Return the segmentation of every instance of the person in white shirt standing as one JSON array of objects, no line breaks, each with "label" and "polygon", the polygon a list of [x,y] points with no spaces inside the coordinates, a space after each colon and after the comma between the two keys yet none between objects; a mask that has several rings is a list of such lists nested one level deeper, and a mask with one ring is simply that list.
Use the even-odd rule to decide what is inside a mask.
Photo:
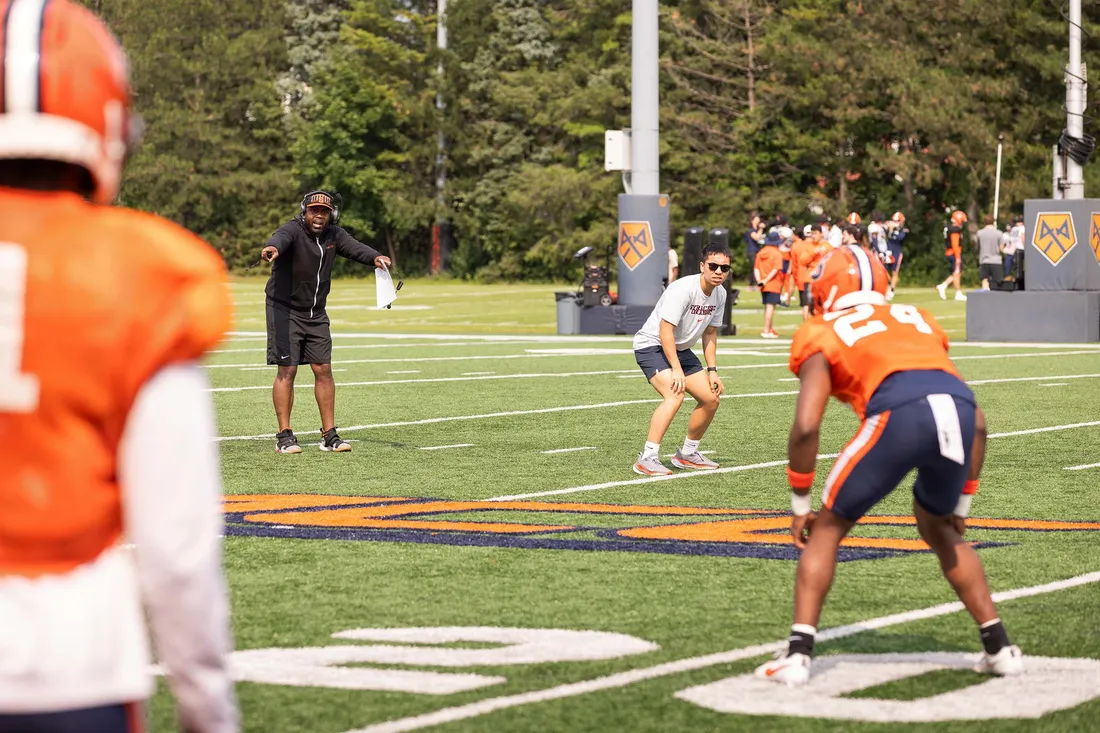
[{"label": "person in white shirt standing", "polygon": [[[686,392],[698,402],[691,414],[684,444],[671,459],[673,466],[684,469],[714,469],[719,465],[701,454],[699,444],[719,407],[723,384],[717,373],[716,359],[718,330],[722,327],[727,294],[724,285],[730,269],[730,250],[713,242],[703,249],[699,275],[683,277],[669,284],[646,322],[634,337],[633,347],[638,365],[662,399],[652,416],[646,443],[633,468],[636,473],[652,476],[668,475],[672,471],[661,462],[659,455],[660,443],[684,401]],[[691,349],[702,338],[706,369]]]},{"label": "person in white shirt standing", "polygon": [[666,287],[678,279],[679,273],[679,261],[678,254],[674,247],[669,247],[668,254],[668,272],[667,277],[668,279]]}]

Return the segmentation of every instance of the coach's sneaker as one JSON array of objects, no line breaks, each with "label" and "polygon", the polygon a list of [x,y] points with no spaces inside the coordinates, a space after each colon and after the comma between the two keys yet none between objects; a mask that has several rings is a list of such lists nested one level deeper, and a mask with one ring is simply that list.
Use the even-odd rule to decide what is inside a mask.
[{"label": "coach's sneaker", "polygon": [[798,653],[790,654],[784,653],[775,659],[756,668],[754,672],[755,677],[794,687],[804,685],[808,682],[810,675],[811,658],[807,655]]},{"label": "coach's sneaker", "polygon": [[1010,645],[1002,648],[995,654],[983,653],[981,659],[974,668],[976,672],[1001,676],[1014,676],[1023,673],[1023,663],[1022,654],[1018,646]]},{"label": "coach's sneaker", "polygon": [[633,471],[641,475],[652,476],[658,476],[671,475],[672,471],[662,464],[658,456],[644,457],[643,454],[639,454],[638,459],[633,466]]},{"label": "coach's sneaker", "polygon": [[276,434],[276,452],[290,454],[297,453],[301,453],[302,449],[299,444],[297,439],[290,428]]},{"label": "coach's sneaker", "polygon": [[711,460],[698,451],[685,454],[680,450],[677,451],[671,459],[672,465],[678,468],[685,469],[695,469],[702,470],[719,468],[719,464]]},{"label": "coach's sneaker", "polygon": [[946,300],[946,284],[942,284],[935,286],[939,296],[942,300]]},{"label": "coach's sneaker", "polygon": [[343,452],[350,451],[353,447],[347,442],[340,438],[336,431],[335,426],[326,432],[322,430],[322,440],[320,444],[320,450],[328,452]]},{"label": "coach's sneaker", "polygon": [[956,301],[966,301],[967,297],[964,293],[960,291],[956,291],[954,299]]}]

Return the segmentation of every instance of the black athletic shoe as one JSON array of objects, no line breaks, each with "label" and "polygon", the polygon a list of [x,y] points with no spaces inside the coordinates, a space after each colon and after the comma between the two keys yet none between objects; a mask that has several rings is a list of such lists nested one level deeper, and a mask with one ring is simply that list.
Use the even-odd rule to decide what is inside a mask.
[{"label": "black athletic shoe", "polygon": [[320,450],[330,452],[343,452],[350,451],[352,447],[348,442],[340,438],[336,431],[336,425],[327,432],[322,431],[322,441],[320,444]]},{"label": "black athletic shoe", "polygon": [[291,430],[287,429],[276,434],[276,453],[301,453],[302,449],[299,444],[297,439]]}]

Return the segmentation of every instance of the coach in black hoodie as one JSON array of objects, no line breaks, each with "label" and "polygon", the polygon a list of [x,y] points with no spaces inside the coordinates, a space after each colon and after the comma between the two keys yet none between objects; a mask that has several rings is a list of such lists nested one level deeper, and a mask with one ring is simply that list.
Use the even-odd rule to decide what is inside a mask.
[{"label": "coach in black hoodie", "polygon": [[321,451],[348,452],[352,447],[335,433],[335,385],[331,368],[332,343],[329,320],[325,308],[336,254],[373,267],[390,266],[390,259],[372,248],[357,241],[335,223],[339,215],[337,199],[326,191],[313,191],[302,200],[299,216],[278,229],[262,250],[261,257],[272,264],[272,271],[266,287],[267,347],[268,364],[277,365],[278,369],[273,388],[273,398],[279,429],[276,439],[276,451],[282,453],[300,453],[301,449],[290,425],[294,385],[298,364],[309,363],[315,375],[315,394],[322,421]]}]

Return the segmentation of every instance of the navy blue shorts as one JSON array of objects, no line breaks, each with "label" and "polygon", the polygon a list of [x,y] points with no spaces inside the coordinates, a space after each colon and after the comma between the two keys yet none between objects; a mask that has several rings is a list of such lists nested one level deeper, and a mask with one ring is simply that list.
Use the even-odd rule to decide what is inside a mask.
[{"label": "navy blue shorts", "polygon": [[812,307],[812,300],[811,285],[807,284],[797,292],[799,292],[800,306],[803,307]]},{"label": "navy blue shorts", "polygon": [[886,270],[892,274],[899,268],[903,258],[903,254],[900,247],[895,248],[891,246],[889,249],[892,261],[885,263]]},{"label": "navy blue shorts", "polygon": [[[653,346],[634,351],[636,361],[641,368],[647,380],[651,380],[659,371],[672,369],[660,346]],[[685,377],[703,370],[703,366],[696,355],[689,349],[677,350],[677,357],[683,370]]]},{"label": "navy blue shorts", "polygon": [[790,269],[790,259],[784,259],[782,265],[782,273],[789,273]]},{"label": "navy blue shorts", "polygon": [[762,303],[765,305],[771,304],[772,305],[780,305],[781,301],[779,292],[762,292]]},{"label": "navy blue shorts", "polygon": [[839,517],[855,522],[899,485],[910,470],[917,469],[917,477],[913,487],[915,499],[927,511],[940,517],[953,512],[969,474],[971,449],[975,431],[976,407],[972,402],[955,395],[933,394],[868,417],[852,440],[846,445],[826,480],[822,503]]},{"label": "navy blue shorts", "polygon": [[0,733],[139,733],[145,729],[142,705],[131,703],[46,713],[0,714]]},{"label": "navy blue shorts", "polygon": [[953,255],[948,255],[947,258],[952,275],[958,270],[961,263],[956,263],[956,259]]}]

